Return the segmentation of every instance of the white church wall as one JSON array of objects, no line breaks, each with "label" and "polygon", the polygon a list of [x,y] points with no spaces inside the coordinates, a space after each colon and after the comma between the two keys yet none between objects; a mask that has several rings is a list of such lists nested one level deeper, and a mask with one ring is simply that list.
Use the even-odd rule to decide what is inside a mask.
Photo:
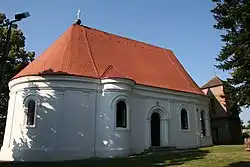
[{"label": "white church wall", "polygon": [[[198,109],[200,110],[198,111],[200,115],[200,112],[204,112],[204,116],[205,128],[205,135],[206,136],[202,135],[201,140],[201,146],[209,146],[213,145],[211,130],[210,118],[209,113],[209,107],[207,106],[202,106]],[[200,128],[201,126],[201,122],[199,122],[200,124]],[[201,118],[201,114],[200,117],[198,118]]]},{"label": "white church wall", "polygon": [[61,110],[60,121],[61,121],[59,125],[61,129],[60,133],[60,137],[58,139],[60,154],[60,159],[68,158],[73,159],[79,159],[84,157],[86,158],[94,156],[94,142],[95,110],[95,92],[84,92],[80,90],[69,90],[64,92],[64,96]]},{"label": "white church wall", "polygon": [[[57,136],[57,122],[54,120],[57,118],[58,114],[57,110],[60,96],[60,94],[58,94],[52,90],[39,90],[36,88],[32,89],[28,89],[28,84],[27,89],[16,92],[16,98],[13,109],[12,125],[8,126],[9,130],[5,135],[5,137],[10,139],[4,139],[6,143],[5,142],[1,151],[1,159],[5,157],[8,159],[11,159],[19,161],[22,160],[36,160],[41,159],[41,157],[48,159],[56,150]],[[35,117],[36,119],[34,127],[27,127],[26,122],[25,106],[26,98],[29,98],[29,96],[32,96],[32,100],[36,98],[36,112]],[[6,119],[12,119],[10,117]]]},{"label": "white church wall", "polygon": [[[173,99],[171,103],[171,109],[170,134],[171,134],[170,139],[170,145],[173,145],[178,148],[187,148],[198,147],[199,145],[198,141],[197,140],[197,128],[196,124],[197,120],[196,115],[194,108],[194,104],[190,103],[180,102],[182,101],[176,101]],[[182,108],[185,108],[188,113],[188,130],[182,130],[181,127],[181,117],[180,112]]]},{"label": "white church wall", "polygon": [[[169,115],[169,110],[168,112],[169,104],[167,99],[160,99],[142,96],[134,94],[133,95],[133,100],[131,108],[131,126],[134,128],[131,128],[131,137],[132,153],[138,153],[143,151],[151,146],[150,122],[150,117],[149,113],[151,109],[155,107],[157,108],[157,105],[162,108],[165,109],[166,114]],[[165,143],[169,142],[168,136],[166,139],[165,137]],[[162,147],[164,141],[162,141]],[[168,129],[165,130],[168,131]],[[168,121],[170,120],[165,120]]]},{"label": "white church wall", "polygon": [[[212,141],[211,139],[210,124],[205,125],[208,131],[208,135],[201,138],[200,129],[200,117],[196,109],[208,111],[208,98],[197,95],[137,85],[133,81],[124,79],[104,79],[100,81],[92,79],[79,77],[61,77],[24,77],[11,81],[10,86],[10,97],[6,130],[3,147],[1,148],[0,157],[1,160],[23,160],[27,161],[44,160],[56,160],[75,159],[93,157],[104,157],[125,156],[134,153],[140,153],[151,146],[150,121],[151,114],[155,111],[161,115],[161,146],[171,146],[179,148],[187,148],[211,145]],[[26,127],[25,122],[25,101],[30,98],[34,98],[37,102],[36,119],[35,127]],[[120,100],[126,101],[127,109],[127,128],[116,128],[116,103]],[[182,106],[188,111],[189,121],[189,130],[185,131],[181,130],[180,115],[180,110]],[[207,122],[209,122],[209,115],[207,115]]]},{"label": "white church wall", "polygon": [[[150,125],[150,120],[147,120],[148,114],[152,107],[160,106],[167,114],[167,120],[163,124],[167,125],[162,133],[164,133],[169,137],[165,137],[164,141],[161,142],[162,146],[167,146],[181,148],[187,148],[198,147],[202,145],[211,145],[212,141],[210,140],[211,136],[204,137],[201,141],[200,127],[199,123],[200,119],[196,113],[195,104],[199,104],[203,105],[208,106],[208,98],[197,95],[187,94],[188,93],[173,92],[168,90],[164,90],[160,91],[155,88],[148,88],[141,86],[136,86],[133,91],[133,104],[131,107],[131,126],[133,127],[131,130],[132,152],[140,152],[146,149],[151,146]],[[181,126],[180,111],[181,107],[185,107],[188,113],[189,121],[189,130],[181,130]],[[210,126],[208,122],[207,128],[210,129]],[[206,142],[200,143],[205,140],[206,138]]]},{"label": "white church wall", "polygon": [[[91,157],[93,156],[94,138],[94,127],[95,97],[95,91],[92,90],[94,84],[81,84],[85,81],[80,79],[80,82],[73,78],[73,83],[69,76],[65,81],[65,78],[55,78],[51,80],[47,78],[37,77],[27,77],[23,78],[17,79],[10,83],[11,96],[10,97],[10,104],[8,112],[6,131],[4,139],[4,143],[1,149],[0,156],[0,160],[31,161],[44,161],[66,159],[74,159]],[[26,127],[25,101],[30,98],[37,101],[36,112],[36,119],[34,127]]]},{"label": "white church wall", "polygon": [[9,148],[11,137],[12,121],[14,117],[14,109],[16,105],[15,106],[16,102],[16,96],[17,92],[10,92],[9,96],[10,94],[8,105],[7,119],[6,122],[5,133],[3,143],[3,145],[1,149],[7,150]]},{"label": "white church wall", "polygon": [[[98,107],[96,117],[96,156],[100,157],[104,157],[123,156],[130,154],[130,132],[133,127],[131,127],[130,119],[131,117],[131,101],[130,92],[132,81],[121,80],[120,83],[115,80],[108,79],[102,81],[101,92],[98,97]],[[116,105],[120,100],[124,101],[127,106],[127,128],[117,128],[115,120],[116,120]]]},{"label": "white church wall", "polygon": [[165,131],[166,131],[168,137],[163,141],[161,141],[162,146],[169,146],[180,148],[186,148],[195,147],[199,146],[197,142],[196,125],[196,120],[195,113],[192,105],[186,105],[189,107],[186,107],[189,113],[189,130],[185,131],[181,130],[180,123],[180,117],[178,111],[178,107],[184,103],[179,103],[174,101],[174,99],[171,99],[171,103],[168,99],[153,99],[149,97],[142,97],[138,96],[133,98],[133,105],[131,108],[132,113],[131,114],[131,126],[133,127],[131,130],[131,136],[133,152],[139,152],[143,151],[151,146],[150,125],[150,121],[148,118],[148,114],[151,108],[157,106],[157,104],[168,112],[169,118],[167,119],[168,127]]},{"label": "white church wall", "polygon": [[145,117],[146,117],[145,113],[146,113],[144,110],[149,108],[150,104],[148,104],[148,102],[146,98],[140,98],[133,96],[131,104],[131,115],[130,119],[131,125],[131,141],[130,139],[131,147],[131,153],[138,153],[144,151],[144,150],[146,146],[146,142],[144,141],[148,140],[148,138],[145,133],[146,127],[146,122]]},{"label": "white church wall", "polygon": [[15,116],[18,116],[19,113],[15,113],[15,108],[18,107],[22,107],[22,103],[21,106],[19,101],[18,103],[18,99],[20,99],[20,93],[16,92],[10,92],[10,100],[12,101],[9,101],[8,112],[6,123],[6,126],[4,138],[3,145],[1,149],[0,156],[1,159],[5,160],[12,159],[12,155],[13,139],[14,141],[13,136],[17,133],[19,133],[20,129],[20,128],[12,130],[14,126],[15,122],[14,121],[16,120]]}]

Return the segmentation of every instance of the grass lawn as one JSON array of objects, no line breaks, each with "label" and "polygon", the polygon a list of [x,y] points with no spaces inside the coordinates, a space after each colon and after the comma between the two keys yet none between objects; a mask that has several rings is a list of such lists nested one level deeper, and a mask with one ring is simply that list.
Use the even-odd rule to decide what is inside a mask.
[{"label": "grass lawn", "polygon": [[243,145],[226,145],[224,146],[215,146],[206,148],[196,149],[191,150],[182,152],[175,152],[157,153],[144,155],[140,155],[123,158],[107,159],[95,160],[91,159],[87,160],[67,161],[61,162],[53,162],[43,163],[39,162],[35,163],[0,163],[0,167],[18,167],[22,166],[35,167],[39,166],[48,167],[52,166],[65,167],[83,167],[87,166],[92,167],[150,167],[154,166],[163,167],[167,166],[182,167],[246,167],[250,166],[250,152],[245,151]]}]

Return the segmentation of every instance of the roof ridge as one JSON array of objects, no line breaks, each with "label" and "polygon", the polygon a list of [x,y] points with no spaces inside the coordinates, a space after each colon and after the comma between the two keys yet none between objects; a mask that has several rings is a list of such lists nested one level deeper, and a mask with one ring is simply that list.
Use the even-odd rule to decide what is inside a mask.
[{"label": "roof ridge", "polygon": [[167,54],[168,57],[172,63],[176,68],[181,75],[183,76],[184,80],[186,80],[186,81],[191,89],[196,92],[197,92],[190,84],[190,83],[185,76],[181,71],[179,68],[173,61],[168,54],[164,48],[164,53]]},{"label": "roof ridge", "polygon": [[223,81],[220,77],[216,76],[213,78],[216,78],[220,80],[222,82]]},{"label": "roof ridge", "polygon": [[[204,84],[201,86],[202,89],[209,88],[221,85],[223,85],[223,83],[224,81],[217,76],[214,77],[209,80]],[[215,81],[217,80],[220,82],[218,83],[213,83],[211,82]]]},{"label": "roof ridge", "polygon": [[[73,30],[74,32],[73,28],[75,27],[71,27],[70,32],[69,30],[70,34],[65,33],[58,38],[65,36],[67,37],[67,35],[69,39],[67,40],[72,41],[73,35],[74,35]],[[70,46],[70,43],[66,43],[66,44],[63,43],[64,46],[66,46],[65,51],[68,51]],[[65,56],[62,56],[63,61],[65,61],[66,57],[65,59]],[[59,65],[61,66],[61,69],[63,69],[63,64]],[[56,62],[58,61],[57,59]]]},{"label": "roof ridge", "polygon": [[81,26],[85,29],[86,28],[96,31],[101,32],[105,34],[111,38],[110,36],[113,36],[121,38],[127,40],[138,43],[138,42],[140,43],[151,47],[155,47],[159,49],[163,49],[171,51],[173,50],[159,46],[153,44],[147,43],[143,41],[138,40],[130,38],[120,35],[115,34],[110,32],[106,32],[103,30],[101,30],[94,28],[83,25],[79,25]]},{"label": "roof ridge", "polygon": [[87,47],[89,51],[92,63],[93,63],[93,65],[98,77],[100,77],[99,72],[97,68],[96,64],[94,60],[90,46],[87,35],[87,32],[85,28],[83,28],[84,30],[84,34],[86,39],[87,45]]}]

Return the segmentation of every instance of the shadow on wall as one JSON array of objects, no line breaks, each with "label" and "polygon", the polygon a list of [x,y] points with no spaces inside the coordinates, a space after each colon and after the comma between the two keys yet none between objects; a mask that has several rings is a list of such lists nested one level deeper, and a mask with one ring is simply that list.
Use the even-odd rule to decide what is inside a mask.
[{"label": "shadow on wall", "polygon": [[[22,104],[24,106],[24,110],[19,111],[21,112],[25,112],[24,115],[26,117],[25,121],[21,122],[16,120],[15,127],[12,128],[19,129],[18,136],[17,134],[18,137],[13,139],[13,147],[12,151],[13,155],[12,156],[15,162],[16,161],[25,161],[27,157],[31,156],[32,152],[23,152],[23,150],[25,150],[29,148],[32,149],[37,148],[44,147],[43,151],[46,152],[46,148],[47,146],[42,142],[42,138],[46,139],[44,138],[49,135],[47,134],[50,133],[57,133],[53,126],[52,128],[51,126],[51,122],[44,124],[44,120],[45,121],[53,121],[49,118],[51,114],[55,113],[55,111],[54,106],[49,103],[57,98],[56,97],[56,96],[52,94],[48,95],[47,93],[46,95],[41,93],[39,88],[36,84],[30,83],[27,88],[25,88],[22,95],[22,99],[24,99],[28,98],[30,99],[28,99],[23,101]],[[27,127],[26,129],[27,123],[27,105],[25,105],[31,101],[31,100],[35,100],[36,104],[35,119],[35,127]],[[37,99],[33,99],[33,97],[36,98]],[[33,96],[31,98],[28,97]],[[19,118],[14,118],[17,119]]]},{"label": "shadow on wall", "polygon": [[[17,103],[22,104],[23,109],[19,110],[15,110],[15,115],[17,112],[25,112],[21,114],[24,117],[20,118],[15,117],[13,129],[19,129],[15,133],[16,137],[13,135],[11,136],[13,145],[12,152],[12,157],[14,161],[26,161],[27,157],[34,157],[39,158],[39,155],[34,154],[35,152],[31,151],[39,148],[41,152],[46,154],[49,150],[55,146],[56,138],[59,129],[57,129],[56,114],[58,112],[62,112],[56,110],[58,104],[56,101],[58,96],[55,92],[51,87],[49,81],[45,81],[46,86],[42,92],[38,85],[34,83],[30,83],[23,91],[22,96],[23,102],[18,102],[14,105],[17,105]],[[27,122],[28,104],[31,100],[35,100],[35,119],[34,123],[35,127],[27,127]],[[50,69],[39,74],[52,73],[54,71]],[[59,72],[57,73],[63,74],[63,72]],[[27,149],[29,151],[23,151]],[[25,117],[25,119],[21,118]]]},{"label": "shadow on wall", "polygon": [[33,166],[40,167],[46,166],[47,167],[57,166],[64,167],[72,166],[77,167],[87,166],[98,167],[118,167],[139,166],[143,167],[162,166],[162,167],[167,166],[173,166],[185,164],[187,162],[195,160],[203,159],[209,152],[210,151],[196,149],[192,149],[192,150],[176,152],[157,153],[149,154],[145,154],[127,157],[123,158],[105,159],[94,159],[80,160],[72,161],[50,162],[34,162],[26,163],[28,162],[19,163],[13,162],[15,163],[2,163],[3,167],[6,165],[7,166],[20,167],[22,166],[33,167]]},{"label": "shadow on wall", "polygon": [[[88,143],[91,138],[89,130],[85,131],[87,122],[89,123],[92,119],[87,118],[85,114],[88,109],[88,105],[83,98],[89,99],[88,95],[81,91],[71,93],[66,91],[65,94],[64,101],[60,103],[62,95],[60,95],[51,88],[50,82],[45,80],[44,83],[47,87],[41,88],[35,83],[30,83],[24,90],[22,94],[22,99],[32,100],[26,97],[33,96],[38,99],[36,115],[35,127],[25,128],[26,122],[16,121],[19,118],[15,118],[15,122],[12,129],[18,129],[16,132],[16,138],[13,134],[12,138],[14,138],[12,141],[13,148],[12,153],[13,153],[12,158],[16,161],[30,161],[29,157],[35,157],[31,160],[41,159],[42,156],[46,155],[42,159],[50,160],[52,158],[50,153],[55,147],[75,148],[79,149],[78,155],[82,155],[83,158],[87,153],[89,154],[93,149],[92,145],[86,146],[86,142]],[[111,151],[116,142],[120,140],[121,136],[113,130],[109,132],[110,124],[110,114],[105,111],[98,115],[100,120],[104,119],[102,125],[110,134],[104,137],[99,141],[101,146]],[[54,72],[51,68],[40,73],[41,76],[57,74],[67,76],[68,74],[60,71]],[[53,158],[61,158],[61,152],[54,150]],[[58,119],[62,122],[57,122],[58,118],[55,120],[57,112],[63,112],[63,117]],[[64,158],[76,156],[67,152],[63,153]],[[75,113],[82,114],[77,117],[71,117],[71,115]],[[19,103],[25,106],[25,100]],[[63,109],[63,111],[57,110],[58,107]],[[26,112],[23,109],[18,112]],[[95,102],[92,100],[90,105]],[[74,109],[70,108],[74,105]],[[79,110],[84,112],[79,113]],[[62,104],[65,106],[60,107]],[[76,95],[78,97],[72,97]]]}]

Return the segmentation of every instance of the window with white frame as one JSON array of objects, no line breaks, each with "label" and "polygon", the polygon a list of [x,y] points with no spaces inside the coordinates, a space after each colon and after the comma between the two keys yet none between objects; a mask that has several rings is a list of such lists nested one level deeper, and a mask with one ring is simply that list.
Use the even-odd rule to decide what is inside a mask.
[{"label": "window with white frame", "polygon": [[189,128],[188,118],[188,114],[186,110],[187,109],[181,109],[181,115],[180,113],[181,117],[181,129],[184,130],[188,130]]},{"label": "window with white frame", "polygon": [[118,101],[116,105],[116,127],[119,128],[127,128],[127,106],[125,102],[123,101]]},{"label": "window with white frame", "polygon": [[30,100],[28,103],[27,107],[26,118],[27,118],[26,121],[26,125],[29,126],[34,126],[35,124],[35,116],[36,104],[34,100]]},{"label": "window with white frame", "polygon": [[24,99],[24,111],[25,115],[24,116],[24,120],[23,124],[27,127],[34,128],[36,123],[36,119],[37,109],[38,105],[39,107],[40,101],[37,97],[36,95],[31,95],[33,94],[29,95]]},{"label": "window with white frame", "polygon": [[206,132],[205,123],[205,112],[203,109],[200,114],[201,114],[201,120],[200,118],[201,122],[201,130],[202,136],[206,136]]}]

